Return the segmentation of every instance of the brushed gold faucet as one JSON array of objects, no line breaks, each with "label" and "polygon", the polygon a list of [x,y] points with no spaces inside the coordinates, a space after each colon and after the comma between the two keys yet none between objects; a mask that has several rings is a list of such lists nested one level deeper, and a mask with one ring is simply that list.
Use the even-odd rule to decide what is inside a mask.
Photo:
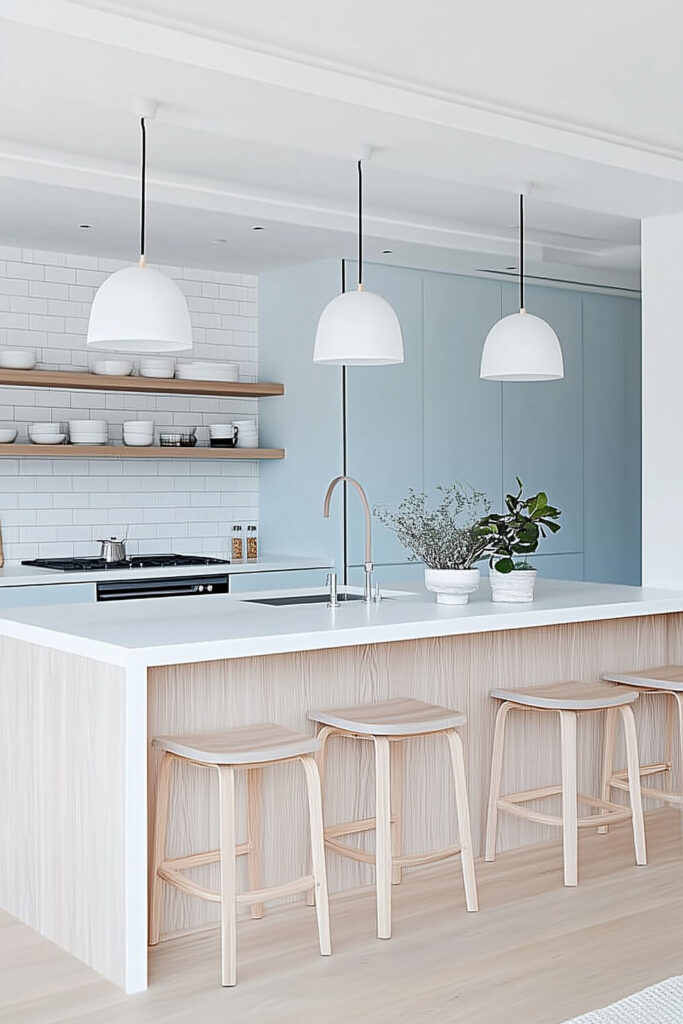
[{"label": "brushed gold faucet", "polygon": [[373,568],[371,548],[371,512],[365,491],[359,482],[352,477],[341,475],[332,480],[325,495],[323,512],[324,518],[329,518],[331,496],[337,484],[343,481],[352,484],[358,493],[365,513],[365,557],[364,568],[365,572],[364,603],[371,604],[373,599],[372,588],[372,576]]}]

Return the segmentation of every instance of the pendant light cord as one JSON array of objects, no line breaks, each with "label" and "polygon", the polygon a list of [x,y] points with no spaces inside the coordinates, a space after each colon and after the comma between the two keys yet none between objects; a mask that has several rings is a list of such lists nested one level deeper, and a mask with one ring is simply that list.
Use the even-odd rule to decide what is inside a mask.
[{"label": "pendant light cord", "polygon": [[146,207],[146,134],[145,117],[140,117],[141,137],[141,197],[140,220],[140,266],[144,266],[146,261],[145,256]]},{"label": "pendant light cord", "polygon": [[358,289],[360,292],[363,288],[363,227],[362,214],[363,210],[362,171],[362,160],[359,159],[357,163],[358,175]]},{"label": "pendant light cord", "polygon": [[525,310],[524,301],[524,195],[520,193],[519,202],[519,207],[520,213],[519,217],[520,243],[520,311]]}]

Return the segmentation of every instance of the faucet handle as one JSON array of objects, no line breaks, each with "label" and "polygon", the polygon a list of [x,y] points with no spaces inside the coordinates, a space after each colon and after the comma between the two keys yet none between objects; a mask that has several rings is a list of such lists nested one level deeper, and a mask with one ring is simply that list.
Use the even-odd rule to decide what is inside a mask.
[{"label": "faucet handle", "polygon": [[337,572],[331,572],[327,574],[326,583],[329,588],[329,601],[328,606],[333,608],[338,606],[337,583]]}]

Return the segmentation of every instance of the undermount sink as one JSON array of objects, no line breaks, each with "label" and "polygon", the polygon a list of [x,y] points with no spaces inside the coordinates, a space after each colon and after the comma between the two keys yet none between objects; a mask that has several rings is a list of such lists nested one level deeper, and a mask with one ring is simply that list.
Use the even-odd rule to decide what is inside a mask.
[{"label": "undermount sink", "polygon": [[[316,594],[291,595],[276,597],[269,597],[245,599],[245,603],[254,603],[275,606],[282,606],[308,604],[329,603],[329,593]],[[338,594],[338,600],[340,604],[352,601],[363,601],[363,595],[343,592]]]}]

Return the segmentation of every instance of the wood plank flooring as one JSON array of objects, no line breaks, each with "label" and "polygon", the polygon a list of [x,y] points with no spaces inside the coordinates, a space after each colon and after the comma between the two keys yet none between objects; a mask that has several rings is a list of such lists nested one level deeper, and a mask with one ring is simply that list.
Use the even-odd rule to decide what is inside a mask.
[{"label": "wood plank flooring", "polygon": [[630,824],[617,826],[607,836],[581,835],[578,889],[563,888],[560,842],[546,843],[503,854],[492,864],[477,863],[481,912],[466,914],[458,863],[408,874],[400,887],[394,887],[394,938],[385,943],[374,938],[375,895],[369,889],[332,900],[332,958],[318,956],[315,911],[304,906],[267,909],[263,921],[242,920],[238,926],[238,987],[230,990],[220,988],[219,932],[209,931],[164,942],[150,953],[150,991],[131,998],[9,916],[0,913],[0,1022],[35,1024],[199,1024],[228,1021],[238,1024],[303,1024],[322,1019],[328,1024],[362,1021],[383,1024],[558,1024],[584,1011],[604,1005],[683,970],[683,815],[669,808],[647,814],[649,867],[634,867]]}]

